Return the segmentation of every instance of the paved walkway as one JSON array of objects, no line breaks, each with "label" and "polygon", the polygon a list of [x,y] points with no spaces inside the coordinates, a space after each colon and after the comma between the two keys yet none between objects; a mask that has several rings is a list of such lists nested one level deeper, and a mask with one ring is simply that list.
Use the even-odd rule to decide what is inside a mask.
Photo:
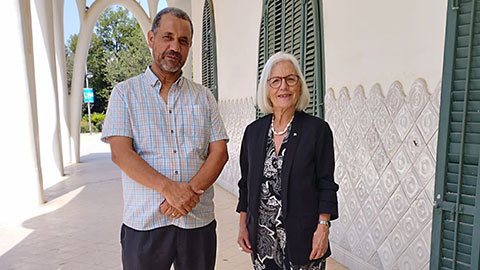
[{"label": "paved walkway", "polygon": [[[68,166],[65,171],[67,175],[56,183],[50,183],[45,192],[46,204],[33,209],[21,211],[13,215],[0,215],[0,270],[14,269],[57,270],[61,269],[76,270],[96,270],[121,269],[119,234],[121,221],[122,205],[120,171],[110,160],[109,147],[99,141],[99,134],[90,135],[82,134],[82,154],[81,163]],[[215,200],[217,221],[218,251],[216,269],[223,270],[242,270],[253,269],[248,255],[239,251],[236,243],[238,220],[238,216],[234,211],[237,198],[220,187],[215,185]],[[327,270],[341,270],[345,268],[329,258]],[[13,210],[15,206],[0,206],[9,208]]]}]

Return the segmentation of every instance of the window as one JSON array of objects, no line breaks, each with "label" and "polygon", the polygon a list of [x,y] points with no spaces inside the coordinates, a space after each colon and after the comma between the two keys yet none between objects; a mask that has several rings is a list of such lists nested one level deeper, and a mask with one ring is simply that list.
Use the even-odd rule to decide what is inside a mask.
[{"label": "window", "polygon": [[321,0],[264,0],[259,39],[258,78],[259,79],[264,65],[270,56],[279,51],[289,52],[297,57],[305,77],[306,82],[311,94],[311,102],[305,111],[309,113],[323,118],[324,108],[323,100],[324,92],[324,66],[321,9]]},{"label": "window", "polygon": [[205,0],[204,5],[203,13],[202,36],[202,84],[210,89],[217,100],[218,100],[218,93],[217,70],[216,40],[215,29],[215,25],[212,0]]},{"label": "window", "polygon": [[480,0],[450,0],[448,4],[447,21],[441,103],[436,176],[435,183],[435,197],[432,231],[432,247],[430,265],[430,269],[479,269],[480,247],[480,90]]}]

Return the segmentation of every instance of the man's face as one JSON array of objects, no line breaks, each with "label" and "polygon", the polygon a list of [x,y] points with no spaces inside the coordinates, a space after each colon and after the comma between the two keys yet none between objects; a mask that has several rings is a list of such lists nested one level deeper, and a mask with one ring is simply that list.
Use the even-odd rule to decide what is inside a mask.
[{"label": "man's face", "polygon": [[149,47],[152,48],[153,60],[153,65],[157,68],[166,73],[177,73],[183,66],[187,58],[192,39],[190,24],[187,20],[180,19],[170,14],[164,14],[161,18],[156,34],[154,35],[152,31],[149,31],[148,38]]}]

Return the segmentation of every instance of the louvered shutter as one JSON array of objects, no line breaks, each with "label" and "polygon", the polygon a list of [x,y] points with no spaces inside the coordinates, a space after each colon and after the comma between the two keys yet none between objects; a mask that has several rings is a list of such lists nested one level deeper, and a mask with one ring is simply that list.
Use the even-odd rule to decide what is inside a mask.
[{"label": "louvered shutter", "polygon": [[[323,53],[321,25],[321,1],[303,0],[304,1],[294,0],[265,0],[263,6],[263,13],[260,27],[259,44],[258,73],[258,80],[264,65],[270,56],[279,51],[285,51],[291,53],[296,56],[299,61],[311,94],[311,102],[305,111],[316,116],[323,117],[323,95],[324,91],[323,68]],[[257,117],[261,116],[258,109]]]},{"label": "louvered shutter", "polygon": [[454,1],[450,0],[448,8],[441,104],[434,209],[432,233],[432,247],[430,269],[479,269],[480,247],[480,149],[480,0],[474,0]]},{"label": "louvered shutter", "polygon": [[206,0],[204,3],[203,15],[202,32],[202,84],[210,89],[214,95],[218,101],[218,93],[217,70],[216,47],[216,38],[214,21],[213,4],[211,0]]}]

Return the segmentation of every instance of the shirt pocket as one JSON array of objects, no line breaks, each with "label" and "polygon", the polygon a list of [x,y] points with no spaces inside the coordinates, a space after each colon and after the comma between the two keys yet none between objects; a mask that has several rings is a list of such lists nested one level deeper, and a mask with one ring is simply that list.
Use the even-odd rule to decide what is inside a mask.
[{"label": "shirt pocket", "polygon": [[207,109],[205,106],[197,105],[192,106],[185,107],[185,115],[183,123],[183,127],[185,142],[187,145],[187,147],[193,149],[203,156],[206,156],[208,151],[208,143],[210,135],[209,130]]}]

